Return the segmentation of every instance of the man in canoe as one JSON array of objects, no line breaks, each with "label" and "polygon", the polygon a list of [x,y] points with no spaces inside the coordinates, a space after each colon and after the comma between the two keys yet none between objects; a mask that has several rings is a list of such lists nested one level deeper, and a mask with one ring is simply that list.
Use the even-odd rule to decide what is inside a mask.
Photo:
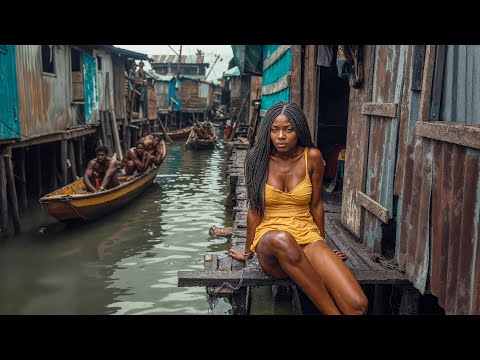
[{"label": "man in canoe", "polygon": [[116,172],[117,168],[117,164],[116,161],[108,157],[108,148],[105,146],[98,146],[95,151],[97,157],[89,161],[87,168],[84,174],[83,180],[86,186],[87,191],[95,193],[101,191],[113,188],[120,185]]},{"label": "man in canoe", "polygon": [[145,149],[147,153],[151,156],[149,167],[151,163],[154,163],[157,167],[163,160],[163,150],[161,144],[161,140],[158,136],[150,134],[139,140],[142,141],[145,145]]},{"label": "man in canoe", "polygon": [[146,151],[146,147],[144,141],[138,141],[135,147],[128,150],[127,151],[124,156],[121,165],[125,170],[125,175],[134,175],[143,173],[148,167],[148,161],[149,155]]}]

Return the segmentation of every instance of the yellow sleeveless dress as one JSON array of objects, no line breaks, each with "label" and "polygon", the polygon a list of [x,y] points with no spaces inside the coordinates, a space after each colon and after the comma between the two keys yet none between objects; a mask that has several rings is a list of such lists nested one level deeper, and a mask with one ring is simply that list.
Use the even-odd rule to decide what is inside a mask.
[{"label": "yellow sleeveless dress", "polygon": [[267,232],[273,230],[280,230],[289,232],[296,240],[301,245],[309,244],[318,240],[326,240],[321,236],[310,210],[310,206],[312,191],[312,186],[308,172],[307,152],[309,148],[305,148],[304,151],[306,174],[304,180],[288,193],[277,189],[267,183],[265,186],[265,215],[261,223],[256,229],[254,239],[250,249],[254,251],[261,237]]}]

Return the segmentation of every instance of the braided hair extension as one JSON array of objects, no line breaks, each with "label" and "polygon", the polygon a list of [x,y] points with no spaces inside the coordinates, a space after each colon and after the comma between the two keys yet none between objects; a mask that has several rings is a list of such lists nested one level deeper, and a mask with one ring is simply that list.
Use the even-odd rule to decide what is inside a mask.
[{"label": "braided hair extension", "polygon": [[270,107],[270,109],[266,112],[263,123],[259,127],[256,143],[247,153],[245,161],[245,178],[247,193],[247,200],[248,208],[259,214],[263,219],[264,215],[265,205],[264,190],[267,179],[269,161],[272,145],[271,146],[270,134],[272,123],[279,115],[285,115],[290,121],[298,136],[297,145],[303,147],[315,147],[312,141],[306,117],[300,106],[292,102],[286,102],[280,101]]}]

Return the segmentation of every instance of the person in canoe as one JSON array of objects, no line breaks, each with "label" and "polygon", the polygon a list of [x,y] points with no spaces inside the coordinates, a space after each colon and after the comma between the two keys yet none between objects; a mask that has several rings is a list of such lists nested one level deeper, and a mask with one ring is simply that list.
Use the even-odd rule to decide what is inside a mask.
[{"label": "person in canoe", "polygon": [[86,186],[87,191],[95,193],[101,191],[113,188],[120,185],[116,172],[117,168],[117,162],[109,157],[108,156],[109,149],[105,146],[98,146],[95,150],[96,158],[89,161],[87,168],[84,174],[83,180]]},{"label": "person in canoe", "polygon": [[161,139],[155,135],[149,134],[140,140],[145,144],[145,148],[146,152],[151,156],[147,161],[149,161],[147,168],[153,163],[157,166],[161,164],[163,160],[163,155],[161,143]]}]

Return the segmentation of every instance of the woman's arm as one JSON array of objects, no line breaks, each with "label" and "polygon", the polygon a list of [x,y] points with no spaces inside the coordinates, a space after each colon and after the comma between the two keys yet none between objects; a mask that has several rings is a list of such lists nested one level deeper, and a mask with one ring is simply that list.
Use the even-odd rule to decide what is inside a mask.
[{"label": "woman's arm", "polygon": [[250,248],[253,243],[253,240],[255,236],[256,227],[257,228],[261,222],[261,217],[255,212],[249,209],[247,215],[247,225],[246,238],[245,249],[242,251],[229,249],[229,255],[238,260],[243,261],[253,257],[254,252],[251,251]]},{"label": "woman's arm", "polygon": [[325,239],[324,218],[324,208],[322,198],[322,187],[324,171],[324,162],[323,157],[321,153],[318,149],[313,148],[309,148],[307,156],[308,156],[309,171],[312,184],[312,196],[310,208],[313,218],[313,219],[320,231],[321,236]]}]

